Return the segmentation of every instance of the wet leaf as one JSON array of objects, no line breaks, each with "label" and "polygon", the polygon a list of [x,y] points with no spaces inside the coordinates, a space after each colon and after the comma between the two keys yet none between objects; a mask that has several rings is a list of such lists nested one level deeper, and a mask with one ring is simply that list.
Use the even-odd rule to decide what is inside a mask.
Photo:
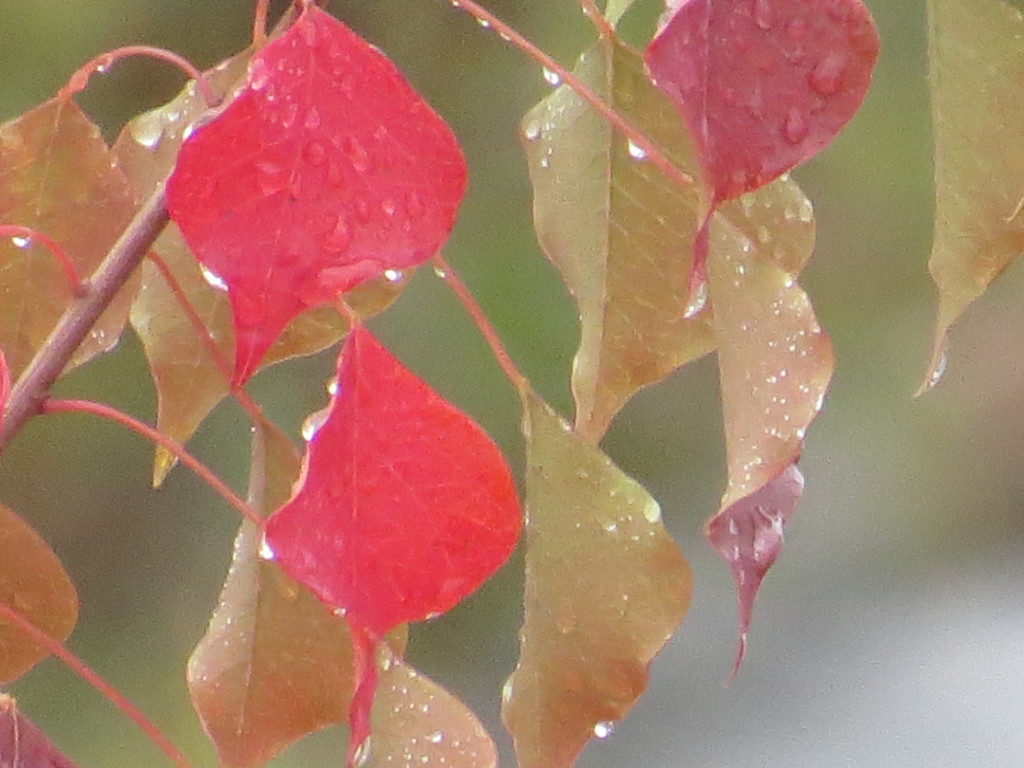
[{"label": "wet leaf", "polygon": [[514,739],[521,768],[567,768],[592,737],[606,735],[613,723],[626,715],[646,686],[649,664],[683,619],[688,608],[691,586],[690,569],[662,525],[659,506],[640,485],[622,473],[604,454],[575,435],[563,421],[532,393],[525,402],[524,433],[528,442],[525,624],[522,629],[520,661],[506,688],[503,717]]},{"label": "wet leaf", "polygon": [[363,744],[372,691],[373,643],[393,626],[443,613],[473,591],[505,561],[519,536],[520,514],[512,477],[497,447],[477,425],[402,366],[360,325],[351,332],[338,359],[337,392],[309,444],[302,479],[292,499],[268,519],[265,540],[284,570],[346,616],[356,649],[357,693],[350,720],[354,745]]},{"label": "wet leaf", "polygon": [[[558,267],[580,310],[581,342],[573,367],[572,387],[577,406],[576,426],[581,435],[596,443],[620,408],[641,387],[657,382],[679,366],[712,350],[713,340],[707,312],[690,320],[684,315],[699,207],[697,190],[676,186],[567,86],[561,86],[530,111],[521,124],[534,192],[534,217],[539,240],[549,258]],[[667,152],[679,167],[692,170],[696,165],[692,145],[673,105],[649,83],[638,55],[617,40],[603,40],[585,54],[575,73]]]},{"label": "wet leaf", "polygon": [[751,0],[724,3],[711,0],[673,0],[660,28],[644,54],[652,79],[676,105],[695,138],[714,201],[729,200],[767,183],[824,149],[853,116],[867,92],[878,51],[878,35],[869,12],[859,0]]},{"label": "wet leaf", "polygon": [[418,768],[422,766],[456,766],[460,768],[497,768],[497,753],[492,740],[472,713],[456,697],[397,658],[387,645],[381,645],[379,685],[372,717],[372,734],[366,763],[360,763],[361,768]]},{"label": "wet leaf", "polygon": [[[145,351],[158,394],[157,429],[181,444],[186,442],[216,405],[229,394],[229,382],[183,310],[181,304],[155,264],[146,261],[142,268],[142,284],[131,310],[131,321]],[[172,102],[134,118],[124,129],[113,146],[121,167],[141,197],[150,194],[172,170],[186,128],[207,109],[191,83]],[[234,356],[234,338],[228,294],[211,286],[174,224],[170,223],[156,242],[153,249],[168,267],[182,293],[209,332],[229,369]],[[332,308],[320,307],[300,314],[275,341],[259,368],[293,357],[315,353],[339,341],[348,325]],[[400,293],[406,281],[381,278],[356,288],[345,298],[353,310],[368,317],[386,308]],[[207,73],[209,81],[218,95],[226,94],[245,73],[250,52],[244,51]],[[167,450],[157,447],[154,469],[154,485],[159,485],[177,461]]]},{"label": "wet leaf", "polygon": [[2,427],[4,414],[10,394],[12,383],[9,368],[6,361],[6,357],[2,349],[0,349],[0,430]]},{"label": "wet leaf", "polygon": [[1020,135],[1024,117],[1024,46],[1024,20],[1020,11],[1002,0],[929,0],[929,58],[934,140],[936,207],[934,241],[929,267],[940,293],[934,357],[925,380],[925,387],[937,382],[943,371],[946,332],[968,306],[1024,249],[1024,184],[1020,170],[1024,165],[1024,145]]},{"label": "wet leaf", "polygon": [[[98,129],[72,100],[55,98],[0,126],[0,222],[30,227],[61,243],[83,280],[96,268],[131,219],[136,206],[133,191],[115,164],[113,156]],[[0,339],[13,375],[18,376],[44,341],[72,299],[72,289],[61,266],[47,249],[28,241],[0,240]],[[71,368],[113,347],[121,334],[137,282],[133,279],[117,296],[69,362]]]},{"label": "wet leaf", "polygon": [[[78,601],[75,589],[59,560],[44,540],[12,511],[0,504],[0,603],[18,614],[57,641],[62,642],[70,635],[78,617]],[[47,650],[26,636],[22,630],[4,618],[0,616],[0,685],[8,685],[49,654]]]},{"label": "wet leaf", "polygon": [[0,693],[0,768],[76,768],[75,764],[55,747],[40,729],[26,717],[19,712],[15,700],[6,694]]},{"label": "wet leaf", "polygon": [[[231,568],[207,632],[191,656],[187,672],[190,695],[204,728],[214,742],[222,764],[230,768],[253,768],[261,766],[297,739],[328,725],[346,722],[353,686],[353,662],[348,630],[313,594],[284,574],[276,564],[258,557],[262,533],[248,521],[243,523],[236,540]],[[286,501],[299,474],[299,458],[289,440],[269,423],[264,423],[265,500],[272,508]],[[404,630],[391,639],[399,649],[404,648]]]},{"label": "wet leaf", "polygon": [[228,288],[236,337],[235,380],[242,383],[251,375],[278,334],[302,310],[334,301],[338,294],[389,270],[401,270],[429,259],[446,239],[465,188],[466,168],[453,134],[381,53],[314,5],[309,7],[287,33],[262,49],[250,62],[247,85],[218,118],[198,130],[185,143],[168,187],[168,207],[194,253]]}]

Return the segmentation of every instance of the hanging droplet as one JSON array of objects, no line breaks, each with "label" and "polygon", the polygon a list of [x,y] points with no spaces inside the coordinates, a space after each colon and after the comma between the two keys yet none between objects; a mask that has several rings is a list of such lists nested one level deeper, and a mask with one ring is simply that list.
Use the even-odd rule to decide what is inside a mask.
[{"label": "hanging droplet", "polygon": [[835,94],[840,90],[843,78],[849,62],[847,54],[837,52],[830,54],[821,60],[811,71],[807,77],[809,86],[819,95],[823,97],[829,97]]},{"label": "hanging droplet", "polygon": [[542,69],[543,78],[548,84],[554,87],[561,84],[561,76],[557,73],[545,67]]},{"label": "hanging droplet", "polygon": [[20,249],[24,249],[28,248],[31,243],[31,237],[16,236],[12,236],[10,239],[12,244],[16,247]]},{"label": "hanging droplet", "polygon": [[368,152],[361,142],[355,137],[350,136],[345,139],[344,146],[344,151],[346,155],[351,162],[354,169],[360,173],[365,173],[372,169],[372,161]]},{"label": "hanging droplet", "polygon": [[433,269],[435,275],[439,278],[446,281],[449,275],[447,271],[442,267],[436,264]]},{"label": "hanging droplet", "polygon": [[272,548],[266,540],[265,536],[261,538],[258,554],[261,559],[268,561],[272,561],[276,559],[276,554]]},{"label": "hanging droplet", "polygon": [[937,356],[926,383],[924,387],[924,391],[929,391],[935,387],[942,379],[946,371],[948,363],[948,359],[947,352],[945,348],[945,342],[944,340],[942,348]]},{"label": "hanging droplet", "polygon": [[632,139],[628,139],[627,142],[627,149],[631,158],[641,161],[647,159],[647,152],[641,147],[634,143]]},{"label": "hanging droplet", "polygon": [[304,440],[308,442],[312,440],[327,420],[330,414],[330,409],[323,409],[309,415],[304,421],[301,428],[301,433]]},{"label": "hanging droplet", "polygon": [[706,280],[696,287],[690,300],[684,309],[684,318],[690,319],[694,317],[698,314],[706,307],[708,298],[708,289]]},{"label": "hanging droplet", "polygon": [[368,736],[364,742],[357,748],[353,756],[353,764],[355,768],[363,768],[370,763],[371,755],[371,738]]},{"label": "hanging droplet", "polygon": [[487,29],[491,27],[491,22],[484,18],[477,18],[476,20],[478,24],[481,28]]},{"label": "hanging droplet", "polygon": [[223,278],[202,264],[200,264],[200,270],[206,282],[212,287],[217,290],[226,292],[228,289],[228,284]]},{"label": "hanging droplet", "polygon": [[798,144],[806,138],[809,132],[809,124],[807,118],[801,111],[794,107],[790,109],[783,127],[782,133],[785,140],[792,144]]},{"label": "hanging droplet", "polygon": [[523,128],[523,134],[526,139],[530,141],[533,141],[539,138],[541,134],[541,127],[539,123],[535,121],[531,121]]},{"label": "hanging droplet", "polygon": [[156,148],[163,137],[163,122],[159,113],[155,112],[148,112],[141,115],[129,123],[129,130],[133,139],[140,145],[151,150]]},{"label": "hanging droplet", "polygon": [[611,721],[600,721],[594,725],[593,730],[594,736],[599,739],[606,739],[614,733],[615,724]]},{"label": "hanging droplet", "polygon": [[393,283],[399,282],[403,279],[404,275],[402,271],[394,269],[386,269],[383,274],[386,280]]}]

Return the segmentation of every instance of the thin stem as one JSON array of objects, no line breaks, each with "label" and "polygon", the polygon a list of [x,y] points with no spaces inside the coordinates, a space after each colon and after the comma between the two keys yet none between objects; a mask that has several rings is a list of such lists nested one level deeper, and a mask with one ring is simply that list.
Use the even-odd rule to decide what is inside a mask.
[{"label": "thin stem", "polygon": [[121,693],[63,645],[18,612],[0,601],[0,617],[13,624],[33,640],[59,659],[70,669],[88,684],[111,702],[140,728],[151,741],[179,768],[191,768],[186,758],[170,741],[167,736]]},{"label": "thin stem", "polygon": [[256,48],[262,47],[268,40],[266,27],[268,18],[269,0],[257,0],[254,16],[252,39],[253,46]]},{"label": "thin stem", "polygon": [[86,87],[90,76],[95,72],[106,72],[117,60],[132,56],[146,56],[174,64],[196,82],[198,90],[209,108],[216,106],[220,101],[204,74],[190,62],[180,55],[162,48],[140,45],[132,45],[118,48],[95,57],[72,74],[64,88],[60,92],[61,97],[68,98],[81,91]]},{"label": "thin stem", "polygon": [[450,0],[455,7],[463,9],[517,47],[555,75],[625,136],[640,150],[645,153],[649,161],[670,179],[684,186],[695,186],[693,177],[675,166],[653,141],[627,121],[624,117],[574,74],[488,10],[473,0]]},{"label": "thin stem", "polygon": [[441,253],[434,255],[435,273],[449,285],[483,336],[497,362],[507,378],[520,393],[529,390],[529,382],[520,372],[511,358],[499,336],[469,290]]},{"label": "thin stem", "polygon": [[584,16],[592,23],[601,38],[611,38],[615,35],[615,31],[604,14],[598,7],[594,0],[579,0],[579,3],[582,8]]},{"label": "thin stem", "polygon": [[161,183],[132,219],[85,286],[84,295],[72,302],[13,387],[0,428],[0,452],[20,430],[28,419],[38,412],[51,387],[103,312],[140,262],[168,221],[163,182]]},{"label": "thin stem", "polygon": [[190,454],[183,446],[133,417],[110,406],[90,401],[70,399],[47,399],[42,406],[41,413],[87,413],[111,420],[134,431],[167,450],[175,456],[244,517],[258,526],[263,522],[261,516],[239,497],[211,470]]},{"label": "thin stem", "polygon": [[0,237],[9,237],[13,240],[18,240],[15,245],[22,248],[28,247],[33,241],[41,243],[59,263],[66,276],[72,295],[76,297],[81,297],[85,290],[77,269],[73,261],[61,245],[50,237],[32,228],[15,225],[1,225],[0,230]]}]

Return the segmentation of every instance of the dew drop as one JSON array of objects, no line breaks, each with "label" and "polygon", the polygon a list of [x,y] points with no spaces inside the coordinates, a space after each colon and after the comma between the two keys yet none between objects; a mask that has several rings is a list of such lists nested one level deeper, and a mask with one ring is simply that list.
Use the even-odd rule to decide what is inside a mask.
[{"label": "dew drop", "polygon": [[31,237],[13,236],[10,239],[12,244],[16,247],[20,249],[28,248],[31,243]]},{"label": "dew drop", "polygon": [[649,498],[643,509],[643,513],[646,520],[650,523],[656,523],[661,520],[661,512],[659,504],[652,498]]},{"label": "dew drop", "polygon": [[487,29],[491,27],[491,23],[487,19],[481,18],[477,18],[476,20],[478,24],[481,28]]},{"label": "dew drop", "polygon": [[395,215],[397,208],[395,201],[390,198],[384,198],[381,202],[381,209],[386,215],[390,217]]},{"label": "dew drop", "polygon": [[511,701],[514,691],[514,685],[512,677],[509,677],[505,682],[502,689],[501,697],[504,703]]},{"label": "dew drop", "polygon": [[809,130],[809,124],[807,119],[798,108],[794,107],[790,109],[782,130],[783,138],[788,142],[795,145],[800,143],[807,137]]},{"label": "dew drop", "polygon": [[264,535],[261,539],[258,554],[260,558],[267,561],[272,561],[276,559],[276,554],[269,544]]},{"label": "dew drop", "polygon": [[283,128],[290,129],[295,124],[298,113],[298,104],[294,102],[291,102],[286,105],[282,114],[282,119],[281,123]]},{"label": "dew drop", "polygon": [[614,733],[615,726],[612,721],[600,721],[594,725],[593,730],[594,736],[599,739],[606,739]]},{"label": "dew drop", "polygon": [[541,127],[539,123],[535,121],[531,121],[523,128],[523,134],[526,139],[530,141],[533,141],[537,139],[541,136]]},{"label": "dew drop", "polygon": [[301,433],[304,440],[308,442],[314,439],[317,433],[327,420],[330,414],[329,409],[323,409],[309,415],[304,421],[301,428]]},{"label": "dew drop", "polygon": [[391,269],[386,269],[383,273],[384,278],[389,282],[394,283],[400,282],[403,278],[404,274],[401,270]]},{"label": "dew drop", "polygon": [[204,265],[200,264],[200,268],[201,272],[206,282],[215,289],[221,291],[228,291],[228,285],[224,279],[208,268]]},{"label": "dew drop", "polygon": [[448,272],[443,267],[439,266],[434,266],[433,270],[435,275],[442,280],[446,280],[448,277]]},{"label": "dew drop", "polygon": [[935,387],[942,380],[948,365],[947,351],[943,348],[939,354],[924,387],[925,391],[929,391]]},{"label": "dew drop", "polygon": [[269,79],[270,73],[262,58],[255,58],[250,62],[249,69],[249,85],[252,90],[259,91],[264,89]]},{"label": "dew drop", "polygon": [[614,533],[618,531],[618,526],[616,522],[612,521],[605,521],[602,525],[603,530],[608,533]]},{"label": "dew drop", "polygon": [[554,87],[560,85],[561,81],[561,78],[559,74],[545,67],[544,67],[542,71],[544,80],[550,85]]},{"label": "dew drop", "polygon": [[364,768],[370,763],[371,757],[371,737],[368,736],[356,750],[353,756],[353,764],[355,768]]},{"label": "dew drop", "polygon": [[369,153],[360,141],[355,137],[350,136],[345,139],[344,146],[344,153],[351,163],[353,168],[360,173],[366,173],[372,168],[372,162]]},{"label": "dew drop", "polygon": [[822,97],[829,97],[836,94],[840,90],[845,72],[848,65],[848,58],[846,54],[838,52],[834,52],[822,59],[811,71],[808,75],[808,83],[813,90]]},{"label": "dew drop", "polygon": [[630,157],[636,160],[645,160],[647,157],[647,153],[644,149],[637,145],[630,139],[627,142],[627,149]]},{"label": "dew drop", "polygon": [[427,740],[432,744],[440,744],[444,739],[444,734],[440,731],[435,731],[427,736]]},{"label": "dew drop", "polygon": [[770,30],[772,25],[770,0],[754,0],[754,18],[755,22],[760,29],[765,30]]},{"label": "dew drop", "polygon": [[163,121],[158,113],[150,112],[139,116],[128,125],[132,138],[140,145],[151,150],[156,148],[163,137]]},{"label": "dew drop", "polygon": [[698,314],[706,307],[708,299],[708,288],[706,282],[702,282],[695,290],[692,296],[684,309],[683,317],[689,319],[694,317]]}]

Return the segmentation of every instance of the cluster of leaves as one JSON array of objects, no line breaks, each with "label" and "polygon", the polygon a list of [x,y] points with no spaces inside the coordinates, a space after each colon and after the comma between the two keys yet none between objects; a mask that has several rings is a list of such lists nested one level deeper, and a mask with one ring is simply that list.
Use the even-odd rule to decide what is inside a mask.
[{"label": "cluster of leaves", "polygon": [[[307,732],[348,721],[350,765],[494,765],[495,745],[463,704],[404,663],[405,625],[446,612],[500,568],[516,544],[524,520],[510,472],[495,445],[475,423],[398,362],[363,325],[398,297],[409,273],[431,258],[476,320],[521,398],[526,442],[525,515],[526,586],[520,660],[503,693],[503,712],[522,767],[569,768],[587,741],[624,717],[646,686],[648,665],[685,617],[692,585],[688,566],[662,525],[659,505],[598,447],[614,416],[637,391],[713,350],[718,354],[729,482],[706,536],[731,568],[737,587],[741,662],[756,591],[781,549],[783,530],[804,488],[797,464],[808,426],[820,410],[833,367],[831,347],[797,278],[813,251],[813,210],[787,171],[823,149],[856,112],[868,88],[879,45],[875,26],[861,0],[671,0],[649,45],[640,53],[621,41],[616,27],[633,0],[581,3],[597,34],[573,71],[563,69],[472,0],[453,2],[537,58],[554,88],[521,122],[539,240],[579,307],[581,341],[573,368],[574,424],[554,412],[517,371],[471,297],[440,255],[465,190],[466,167],[455,136],[383,54],[309,0],[297,0],[270,40],[262,30],[260,5],[253,45],[192,82],[173,102],[133,119],[110,147],[73,99],[92,73],[135,49],[91,61],[58,96],[0,127],[0,360],[1,446],[34,414],[78,409],[116,418],[155,439],[157,486],[179,459],[206,473],[181,447],[222,399],[235,396],[253,419],[253,455],[247,501],[204,475],[245,517],[218,608],[187,666],[191,699],[225,766],[258,767]],[[941,290],[937,351],[950,324],[1022,247],[1020,189],[991,180],[1021,166],[1013,156],[984,169],[969,161],[986,112],[959,104],[981,92],[1002,107],[1020,95],[985,91],[966,75],[936,94],[939,213],[932,269]],[[75,590],[52,551],[16,514],[0,506],[0,683],[20,676],[70,635],[78,612]],[[95,404],[48,400],[48,388],[62,372],[111,348],[129,321],[144,345],[160,400],[155,430]],[[307,420],[303,456],[247,396],[244,385],[265,366],[329,347],[343,338],[328,407]],[[999,67],[1019,73],[1021,53],[1006,34],[1023,23],[1002,1],[933,0],[933,82],[942,85],[956,49],[990,47]],[[0,702],[0,758],[6,729],[18,735],[12,749],[50,751],[40,734],[5,700]],[[994,59],[977,57],[977,80]]]}]

